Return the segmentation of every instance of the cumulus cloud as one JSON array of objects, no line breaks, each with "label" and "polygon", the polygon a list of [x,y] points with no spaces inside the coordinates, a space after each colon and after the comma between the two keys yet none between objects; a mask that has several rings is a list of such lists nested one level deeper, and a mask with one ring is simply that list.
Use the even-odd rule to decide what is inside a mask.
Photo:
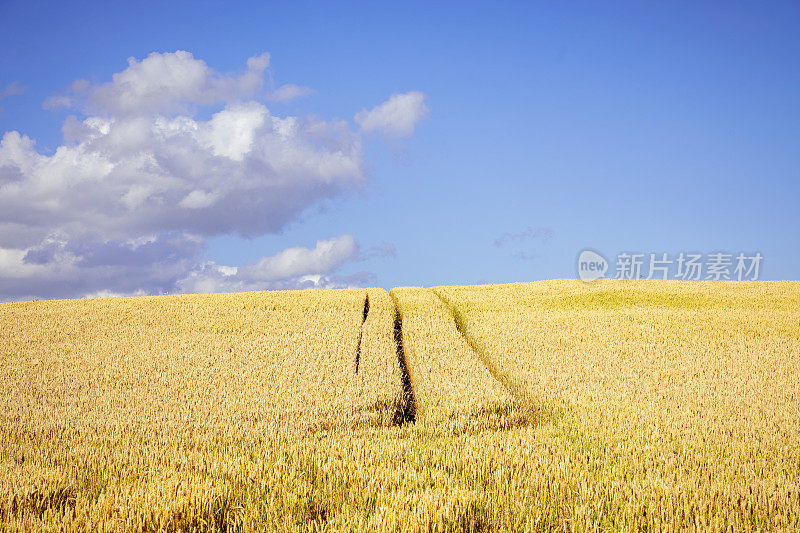
[{"label": "cumulus cloud", "polygon": [[414,132],[416,124],[428,114],[428,108],[425,102],[425,95],[417,90],[405,93],[393,95],[390,99],[368,111],[365,109],[355,115],[355,120],[364,132],[379,132],[389,138],[397,139],[410,137]]},{"label": "cumulus cloud", "polygon": [[[250,236],[277,231],[311,203],[357,186],[365,180],[360,139],[342,123],[294,117],[281,118],[271,115],[263,104],[253,102],[229,105],[204,122],[186,116],[168,117],[158,115],[115,118],[90,117],[82,121],[68,120],[64,132],[74,141],[60,146],[52,156],[37,153],[33,140],[14,131],[6,133],[0,142],[0,172],[4,185],[0,190],[0,223],[24,223],[33,240],[57,227],[70,234],[80,234],[92,228],[102,228],[106,238],[128,238],[151,232],[188,230],[205,236],[232,233]],[[0,225],[0,247],[9,244]]]},{"label": "cumulus cloud", "polygon": [[179,282],[177,288],[180,292],[191,293],[241,292],[256,290],[287,290],[310,289],[343,289],[363,287],[375,284],[375,275],[370,272],[358,272],[344,276],[332,274],[317,274],[309,275],[266,283],[243,279],[239,276],[226,273],[228,268],[212,263],[206,263],[199,269],[194,270],[189,276]]},{"label": "cumulus cloud", "polygon": [[64,298],[95,295],[104,291],[120,295],[159,294],[173,291],[176,284],[201,263],[204,244],[202,239],[186,234],[163,234],[146,239],[106,241],[95,236],[80,238],[48,237],[29,249],[0,248],[0,297],[4,300],[23,300],[37,298]]},{"label": "cumulus cloud", "polygon": [[181,290],[188,292],[205,292],[253,290],[259,288],[281,289],[290,288],[345,288],[366,279],[365,273],[360,273],[353,277],[340,277],[328,275],[344,263],[355,258],[358,252],[358,247],[353,236],[348,234],[318,242],[314,248],[294,247],[286,249],[276,254],[262,258],[257,262],[234,267],[220,265],[210,262],[206,263],[178,283]]},{"label": "cumulus cloud", "polygon": [[[181,51],[128,60],[128,67],[100,85],[78,79],[66,94],[49,98],[45,105],[74,108],[62,126],[64,141],[51,155],[39,153],[33,139],[16,131],[5,132],[0,141],[0,298],[65,297],[104,293],[127,294],[169,292],[203,286],[223,289],[347,284],[330,274],[358,252],[351,234],[318,243],[313,249],[293,248],[238,268],[213,265],[204,259],[205,241],[210,236],[234,234],[254,236],[277,232],[315,203],[361,186],[366,179],[361,133],[348,121],[273,114],[261,101],[271,98],[264,90],[265,73],[269,66],[269,54],[251,57],[242,72],[221,75],[188,52]],[[208,119],[197,119],[195,106],[217,106]],[[304,88],[285,86],[283,99],[302,93]]]},{"label": "cumulus cloud", "polygon": [[173,53],[152,53],[141,61],[132,57],[128,59],[128,68],[112,76],[112,81],[96,86],[74,90],[78,94],[86,92],[88,109],[117,115],[130,113],[139,114],[143,112],[165,113],[186,111],[188,104],[207,105],[251,97],[264,87],[265,80],[264,73],[270,63],[270,57],[267,53],[249,58],[246,64],[247,68],[239,75],[226,75],[218,73],[187,51],[177,51]]},{"label": "cumulus cloud", "polygon": [[238,271],[239,275],[249,280],[272,281],[331,271],[347,260],[353,258],[357,252],[357,245],[352,235],[347,234],[340,237],[324,241],[318,241],[314,249],[295,247],[287,249],[275,255],[263,258],[256,263],[243,265]]}]

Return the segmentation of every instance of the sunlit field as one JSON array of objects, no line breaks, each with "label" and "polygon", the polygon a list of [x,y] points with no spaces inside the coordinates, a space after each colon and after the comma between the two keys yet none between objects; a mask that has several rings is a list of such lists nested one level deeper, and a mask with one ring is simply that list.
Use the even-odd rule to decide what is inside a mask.
[{"label": "sunlit field", "polygon": [[461,530],[579,530],[610,529],[797,530],[800,526],[800,282],[680,282],[599,280],[457,287],[297,291],[52,301],[0,304],[0,526],[4,529],[49,530],[375,530],[398,531]]}]

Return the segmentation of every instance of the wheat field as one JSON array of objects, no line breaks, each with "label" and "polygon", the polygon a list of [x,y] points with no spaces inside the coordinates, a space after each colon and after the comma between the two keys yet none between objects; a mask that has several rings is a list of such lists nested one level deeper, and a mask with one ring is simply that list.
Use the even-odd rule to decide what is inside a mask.
[{"label": "wheat field", "polygon": [[576,530],[797,530],[800,526],[800,283],[786,282],[555,281],[522,284],[456,287],[260,292],[0,304],[0,528],[7,530],[509,531]]}]

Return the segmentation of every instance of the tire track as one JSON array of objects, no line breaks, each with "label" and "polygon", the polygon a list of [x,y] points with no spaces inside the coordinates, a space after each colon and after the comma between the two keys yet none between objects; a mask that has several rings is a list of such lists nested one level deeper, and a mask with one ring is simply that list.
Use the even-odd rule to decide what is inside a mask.
[{"label": "tire track", "polygon": [[397,303],[395,300],[394,340],[396,347],[398,362],[401,371],[402,387],[403,392],[402,409],[397,412],[398,419],[396,425],[401,425],[410,422],[416,422],[416,401],[407,364],[403,340],[402,321],[402,317]]},{"label": "tire track", "polygon": [[519,404],[519,405],[526,413],[527,417],[535,420],[539,417],[536,416],[535,402],[525,390],[522,384],[518,383],[505,373],[500,370],[485,353],[480,347],[477,341],[467,330],[466,319],[463,314],[459,311],[455,305],[435,288],[428,289],[447,307],[454,321],[456,328],[469,346],[491,375],[506,388]]},{"label": "tire track", "polygon": [[361,347],[363,332],[364,325],[368,316],[369,310],[369,297],[368,292],[365,297],[363,312],[362,322],[357,342],[355,360],[355,374],[358,374],[359,370],[360,361],[361,353]]}]

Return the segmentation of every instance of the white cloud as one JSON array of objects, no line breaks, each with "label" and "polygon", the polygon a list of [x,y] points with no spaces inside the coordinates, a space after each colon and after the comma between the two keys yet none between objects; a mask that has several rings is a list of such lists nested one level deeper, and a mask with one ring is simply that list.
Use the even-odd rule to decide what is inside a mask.
[{"label": "white cloud", "polygon": [[83,298],[112,298],[117,297],[140,296],[145,296],[147,295],[144,291],[140,290],[134,291],[130,293],[123,293],[106,290],[103,290],[92,293],[86,294]]},{"label": "white cloud", "polygon": [[45,100],[41,106],[45,109],[53,109],[75,107],[79,101],[84,100],[91,84],[88,80],[78,79],[71,84],[69,90],[64,94],[56,94],[52,95]]},{"label": "white cloud", "polygon": [[[31,139],[14,131],[5,134],[0,144],[0,223],[22,223],[35,234],[50,234],[55,228],[74,236],[101,228],[105,237],[115,239],[136,237],[144,232],[188,231],[207,236],[234,232],[249,236],[277,231],[314,202],[360,185],[365,179],[360,139],[343,124],[299,117],[276,118],[260,103],[232,104],[205,122],[186,116],[168,118],[160,115],[111,118],[90,117],[69,128],[76,141],[60,146],[52,156],[38,153]],[[9,244],[0,228],[0,247]],[[38,237],[31,235],[31,246]]]},{"label": "white cloud", "polygon": [[28,88],[15,81],[8,84],[4,89],[0,90],[0,100],[13,96],[24,94]]},{"label": "white cloud", "polygon": [[410,137],[414,132],[416,124],[428,114],[428,108],[425,102],[425,95],[417,90],[406,93],[393,95],[390,99],[368,111],[365,109],[355,115],[355,120],[364,132],[380,132],[390,138],[403,138]]},{"label": "white cloud", "polygon": [[195,58],[190,52],[177,51],[173,53],[152,53],[140,62],[134,58],[128,58],[128,67],[123,71],[112,76],[112,81],[90,89],[88,96],[89,105],[101,111],[118,114],[149,112],[166,113],[186,110],[186,104],[211,104],[253,96],[264,87],[264,72],[269,66],[269,54],[252,57],[247,61],[247,69],[239,76],[222,75],[209,68],[204,61]]},{"label": "white cloud", "polygon": [[160,234],[153,241],[131,240],[106,241],[94,236],[83,238],[56,236],[45,238],[37,245],[26,249],[16,248],[0,248],[0,300],[20,300],[36,298],[65,298],[92,295],[104,291],[124,295],[147,293],[159,294],[173,291],[176,284],[201,263],[204,241],[190,234]]},{"label": "white cloud", "polygon": [[[220,74],[185,51],[129,59],[128,67],[106,83],[73,82],[68,94],[49,98],[47,105],[77,106],[77,115],[67,116],[62,127],[64,142],[51,154],[39,153],[33,139],[14,130],[0,137],[0,299],[173,292],[177,290],[226,290],[302,286],[343,286],[365,277],[337,278],[332,274],[342,263],[356,258],[357,246],[351,234],[320,242],[312,249],[292,248],[243,267],[216,266],[204,258],[207,237],[234,234],[248,237],[278,232],[314,204],[361,186],[366,179],[361,133],[350,122],[302,116],[276,116],[259,100],[276,96],[263,93],[268,54],[251,57],[244,71],[234,75]],[[306,88],[286,85],[277,90],[286,98],[303,94]],[[211,118],[198,119],[193,106],[215,105]],[[384,105],[406,107],[396,96]],[[395,132],[409,129],[395,121]]]},{"label": "white cloud", "polygon": [[177,283],[181,291],[206,293],[269,289],[312,288],[323,289],[362,286],[374,278],[368,273],[361,272],[351,276],[342,277],[330,274],[341,265],[356,258],[358,247],[352,235],[346,234],[341,236],[317,242],[315,248],[295,247],[286,249],[274,255],[262,258],[257,262],[236,267],[223,266],[212,262],[205,263]]},{"label": "white cloud", "polygon": [[242,161],[251,150],[257,134],[257,130],[263,126],[269,114],[267,108],[260,104],[253,102],[233,105],[215,114],[200,133],[200,137],[203,141],[206,147],[210,148],[214,155],[227,157],[233,160]]},{"label": "white cloud", "polygon": [[308,87],[289,84],[285,84],[267,95],[268,100],[276,102],[285,101],[310,95],[314,93],[314,90]]},{"label": "white cloud", "polygon": [[211,193],[201,190],[193,190],[179,202],[179,206],[188,209],[200,209],[211,206],[216,201],[217,197],[216,193]]},{"label": "white cloud", "polygon": [[248,280],[265,281],[273,281],[295,277],[329,272],[356,255],[358,248],[352,235],[347,234],[339,237],[324,241],[318,241],[313,249],[298,247],[289,248],[275,255],[263,258],[255,264],[247,264],[239,267],[237,275]]},{"label": "white cloud", "polygon": [[71,107],[73,104],[73,100],[69,96],[63,95],[54,95],[45,99],[42,105],[43,109],[53,110],[54,109]]}]

